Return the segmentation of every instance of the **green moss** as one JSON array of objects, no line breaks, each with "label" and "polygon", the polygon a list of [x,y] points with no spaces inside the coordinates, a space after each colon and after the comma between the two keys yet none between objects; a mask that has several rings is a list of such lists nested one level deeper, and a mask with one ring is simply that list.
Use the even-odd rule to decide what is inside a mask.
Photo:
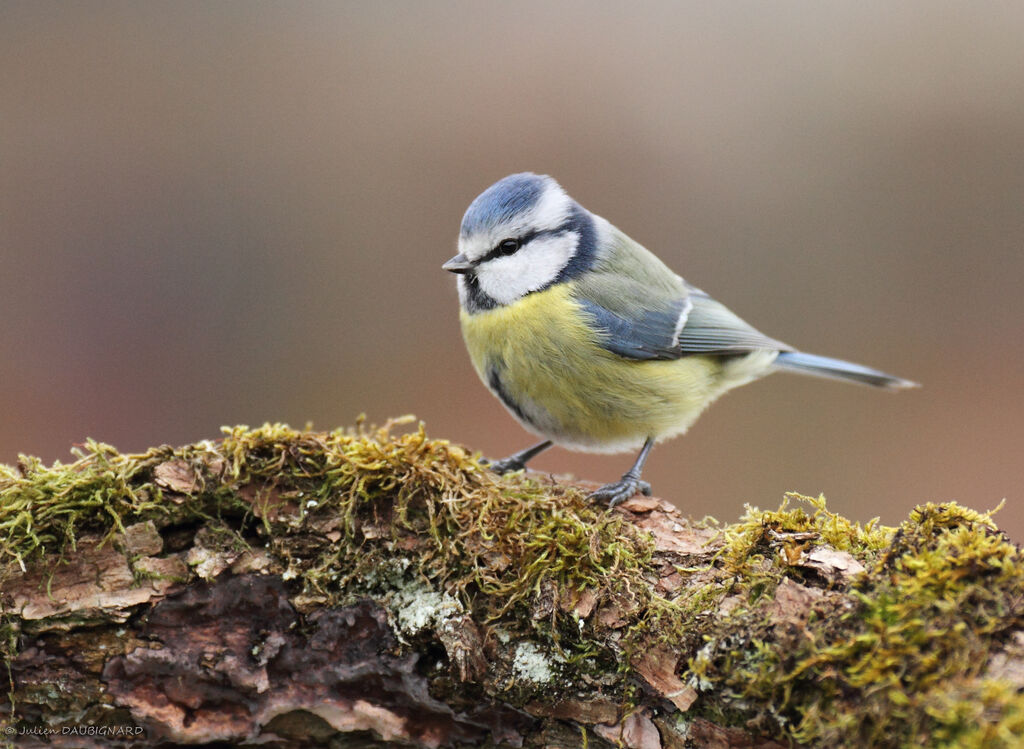
[{"label": "green moss", "polygon": [[[519,642],[554,642],[560,660],[543,668],[523,648],[505,680],[508,698],[522,702],[591,684],[627,705],[638,692],[629,678],[633,662],[654,644],[665,643],[683,655],[683,677],[703,694],[690,713],[814,745],[915,745],[927,738],[936,745],[997,746],[1024,728],[1024,701],[1014,690],[983,675],[988,658],[1024,625],[1024,563],[1019,549],[997,531],[990,517],[953,504],[920,506],[899,529],[853,523],[827,510],[824,500],[789,495],[778,511],[748,510],[738,523],[720,525],[711,552],[688,560],[656,555],[653,540],[618,513],[590,504],[578,489],[524,475],[498,479],[461,447],[427,437],[422,427],[401,432],[402,418],[377,429],[363,427],[326,433],[299,432],[282,425],[226,428],[221,439],[175,449],[163,446],[138,455],[122,455],[109,446],[89,441],[72,464],[47,466],[23,456],[17,467],[0,466],[0,564],[9,576],[43,559],[65,556],[85,533],[111,539],[131,524],[149,520],[164,536],[191,532],[197,559],[237,559],[244,554],[291,582],[295,606],[332,606],[369,594],[388,601],[410,642],[441,619],[469,614]],[[830,580],[800,560],[819,546],[848,553],[868,570],[860,576]],[[776,590],[787,578],[817,592],[804,620],[786,623],[775,616]],[[690,582],[663,594],[653,584],[673,558],[677,575]],[[4,613],[0,645],[8,659],[14,654],[17,625]],[[581,616],[573,609],[582,596],[592,597],[594,613]]]},{"label": "green moss", "polygon": [[[421,427],[401,434],[394,428],[410,421],[402,418],[377,429],[360,427],[327,433],[300,432],[281,425],[226,428],[221,439],[178,448],[160,447],[138,455],[122,455],[109,446],[89,441],[73,464],[46,467],[30,457],[0,471],[0,559],[10,574],[48,555],[64,555],[86,532],[110,538],[132,523],[151,519],[158,530],[203,521],[190,561],[196,569],[250,549],[270,554],[274,570],[301,587],[295,598],[310,605],[335,605],[369,593],[387,593],[418,579],[484,621],[503,618],[505,627],[555,638],[569,658],[601,657],[605,665],[615,657],[559,603],[588,589],[602,602],[618,595],[649,596],[647,589],[627,590],[651,556],[651,541],[619,516],[589,504],[578,490],[521,476],[499,481],[460,446],[428,438]],[[414,568],[394,566],[396,556],[415,561]],[[322,539],[314,543],[299,542],[309,534]]]},{"label": "green moss", "polygon": [[[767,564],[778,572],[776,562],[784,565],[787,559],[794,558],[810,544],[825,544],[837,550],[852,552],[860,558],[870,558],[888,544],[893,530],[878,525],[877,518],[862,526],[827,510],[824,497],[812,498],[789,492],[778,510],[762,511],[748,506],[745,514],[735,525],[722,527],[721,532],[725,542],[719,555],[728,570],[743,575],[748,575]],[[810,506],[812,512],[808,513],[803,507],[790,508],[791,499]]]},{"label": "green moss", "polygon": [[1024,732],[1024,695],[1015,687],[998,680],[983,680],[954,690],[934,690],[929,707],[938,724],[932,737],[936,746],[963,749],[1014,749],[1020,746]]},{"label": "green moss", "polygon": [[[952,504],[919,506],[898,530],[851,525],[830,515],[818,501],[811,515],[782,508],[777,512],[751,512],[730,535],[722,556],[746,586],[748,600],[691,662],[692,676],[706,689],[726,698],[715,705],[716,717],[728,719],[750,704],[764,705],[763,721],[795,739],[813,745],[916,746],[927,737],[955,740],[972,724],[964,715],[977,717],[975,685],[959,701],[949,696],[950,683],[973,684],[1003,637],[1024,625],[1024,601],[1019,593],[1024,574],[1024,560],[1019,549],[996,530],[990,516]],[[810,532],[854,553],[870,570],[855,580],[847,596],[831,601],[825,595],[803,626],[788,632],[770,617],[770,591],[784,576],[801,577],[790,565],[792,545],[807,542],[803,535]],[[1015,708],[1006,707],[1006,720],[1020,721]]]},{"label": "green moss", "polygon": [[13,560],[23,568],[26,562],[48,553],[59,553],[74,546],[76,536],[85,529],[102,528],[107,531],[123,530],[122,519],[125,515],[159,511],[159,504],[147,493],[130,486],[139,462],[121,455],[113,447],[90,441],[78,453],[80,459],[69,465],[57,463],[47,469],[36,457],[20,456],[17,467],[0,465],[0,490],[3,500],[0,506],[0,565]]}]

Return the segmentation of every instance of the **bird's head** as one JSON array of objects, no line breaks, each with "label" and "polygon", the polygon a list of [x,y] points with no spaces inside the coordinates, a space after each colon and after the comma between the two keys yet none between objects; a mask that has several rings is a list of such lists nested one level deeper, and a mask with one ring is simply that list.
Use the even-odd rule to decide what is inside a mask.
[{"label": "bird's head", "polygon": [[444,269],[459,275],[460,298],[465,308],[472,312],[513,303],[523,297],[574,277],[588,268],[593,259],[596,230],[594,217],[577,203],[550,176],[521,173],[508,176],[491,185],[471,203],[463,218],[458,243],[458,254],[443,265]]}]

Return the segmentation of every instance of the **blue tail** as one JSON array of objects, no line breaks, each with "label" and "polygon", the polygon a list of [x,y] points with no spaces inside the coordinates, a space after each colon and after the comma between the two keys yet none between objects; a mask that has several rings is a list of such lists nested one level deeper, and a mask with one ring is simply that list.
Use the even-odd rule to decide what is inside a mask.
[{"label": "blue tail", "polygon": [[918,383],[896,377],[872,368],[837,359],[799,352],[784,351],[779,354],[774,364],[776,368],[799,373],[853,382],[893,390],[917,387]]}]

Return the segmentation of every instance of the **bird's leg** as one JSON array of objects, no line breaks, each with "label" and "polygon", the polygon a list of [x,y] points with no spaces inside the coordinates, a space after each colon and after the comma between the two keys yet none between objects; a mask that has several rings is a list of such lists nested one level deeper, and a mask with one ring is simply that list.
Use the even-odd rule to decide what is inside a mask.
[{"label": "bird's leg", "polygon": [[653,438],[647,438],[634,464],[622,477],[620,481],[604,485],[588,496],[593,500],[607,502],[609,509],[639,493],[649,496],[651,492],[651,485],[640,478],[645,462],[654,443]]},{"label": "bird's leg", "polygon": [[483,461],[494,472],[500,475],[507,473],[524,469],[527,462],[540,453],[552,446],[552,442],[548,440],[530,447],[505,458],[500,460],[492,461],[484,459]]}]

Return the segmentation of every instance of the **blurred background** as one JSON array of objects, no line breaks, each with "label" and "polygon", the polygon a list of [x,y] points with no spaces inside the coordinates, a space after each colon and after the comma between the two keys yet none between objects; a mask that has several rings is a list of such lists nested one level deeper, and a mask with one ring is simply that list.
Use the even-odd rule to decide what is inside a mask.
[{"label": "blurred background", "polygon": [[[735,519],[747,503],[774,508],[787,490],[826,495],[833,510],[896,525],[918,502],[954,500],[984,511],[1008,499],[996,521],[1017,540],[1024,538],[1024,4],[946,2],[526,2],[16,2],[0,2],[0,462],[14,462],[20,452],[67,461],[70,447],[90,436],[129,451],[217,436],[220,425],[280,421],[326,429],[414,412],[430,431],[498,458],[533,441],[478,381],[461,343],[453,278],[439,268],[453,253],[461,216],[472,197],[509,172],[552,173],[574,197],[659,254],[669,265],[769,334],[809,351],[853,359],[923,383],[923,389],[895,394],[781,374],[731,393],[707,412],[687,436],[656,448],[645,474],[658,492],[694,515]],[[603,481],[614,480],[632,463],[633,455],[592,457],[554,449],[534,462],[538,469]]]}]

